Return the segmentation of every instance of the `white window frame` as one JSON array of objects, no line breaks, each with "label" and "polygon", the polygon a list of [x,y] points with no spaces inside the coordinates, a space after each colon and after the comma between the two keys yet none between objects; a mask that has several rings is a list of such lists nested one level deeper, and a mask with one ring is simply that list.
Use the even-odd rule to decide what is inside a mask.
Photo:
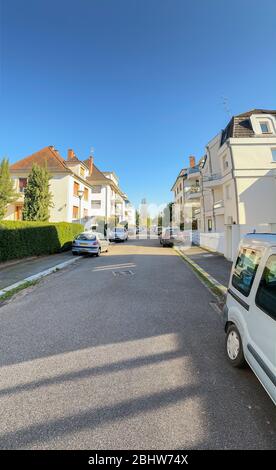
[{"label": "white window frame", "polygon": [[[257,135],[267,136],[274,135],[276,134],[276,121],[274,116],[272,115],[267,114],[264,114],[260,115],[251,115],[250,119],[254,133]],[[270,132],[266,133],[262,132],[261,125],[262,123],[266,123]]]}]

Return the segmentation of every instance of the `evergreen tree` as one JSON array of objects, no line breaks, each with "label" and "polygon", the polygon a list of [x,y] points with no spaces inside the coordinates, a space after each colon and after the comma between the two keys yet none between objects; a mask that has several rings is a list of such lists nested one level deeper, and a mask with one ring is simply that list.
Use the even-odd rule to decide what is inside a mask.
[{"label": "evergreen tree", "polygon": [[17,197],[16,193],[14,189],[14,184],[10,176],[9,167],[9,162],[7,158],[3,158],[0,164],[0,221],[5,215],[8,204],[12,203]]},{"label": "evergreen tree", "polygon": [[34,164],[31,171],[30,175],[28,177],[28,182],[25,191],[24,196],[23,219],[31,221],[48,221],[49,217],[49,208],[53,207],[52,200],[52,195],[49,190],[49,182],[50,176],[48,172],[47,168]]}]

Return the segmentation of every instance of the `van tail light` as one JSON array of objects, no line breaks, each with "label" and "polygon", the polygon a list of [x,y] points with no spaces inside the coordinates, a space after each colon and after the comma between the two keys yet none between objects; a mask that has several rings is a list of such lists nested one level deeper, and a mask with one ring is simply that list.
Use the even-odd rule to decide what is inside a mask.
[{"label": "van tail light", "polygon": [[96,241],[91,244],[94,246],[98,246],[98,241]]}]

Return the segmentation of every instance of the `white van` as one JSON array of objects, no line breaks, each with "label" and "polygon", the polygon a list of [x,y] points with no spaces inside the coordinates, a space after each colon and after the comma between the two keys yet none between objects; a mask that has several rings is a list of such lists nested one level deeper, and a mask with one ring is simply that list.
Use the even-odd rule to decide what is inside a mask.
[{"label": "white van", "polygon": [[226,351],[229,362],[235,367],[244,367],[248,363],[276,405],[276,234],[260,234],[254,233],[246,235],[240,243],[237,259],[233,264],[223,316],[226,335]]}]

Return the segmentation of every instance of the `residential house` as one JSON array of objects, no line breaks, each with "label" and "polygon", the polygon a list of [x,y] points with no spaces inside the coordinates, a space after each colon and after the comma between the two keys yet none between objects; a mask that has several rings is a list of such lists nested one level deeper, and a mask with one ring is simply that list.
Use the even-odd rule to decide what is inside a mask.
[{"label": "residential house", "polygon": [[128,199],[119,187],[118,178],[114,172],[102,172],[95,166],[93,155],[84,161],[80,160],[72,149],[68,150],[66,161],[53,146],[48,146],[21,160],[11,165],[10,170],[15,189],[18,193],[18,199],[7,207],[6,220],[21,220],[24,200],[24,192],[31,169],[35,163],[48,169],[51,177],[49,183],[50,191],[53,197],[53,207],[49,208],[50,221],[55,222],[65,221],[70,222],[79,220],[97,223],[97,218],[110,223],[115,221],[124,222],[127,214],[125,203]]},{"label": "residential house", "polygon": [[[50,221],[56,222],[65,221],[70,222],[81,217],[89,216],[91,210],[90,205],[91,193],[92,187],[87,180],[89,173],[89,167],[78,159],[72,149],[68,150],[68,156],[66,161],[53,146],[48,146],[23,159],[18,161],[10,166],[10,170],[11,176],[14,181],[15,190],[19,193],[18,199],[14,203],[9,205],[7,211],[5,218],[7,220],[18,220],[22,219],[22,211],[24,199],[24,191],[27,184],[27,180],[33,165],[36,164],[47,168],[51,176],[49,183],[50,191],[53,196],[53,207],[50,208]],[[82,199],[78,196],[83,193]]]},{"label": "residential house", "polygon": [[94,157],[92,156],[84,162],[91,167],[91,172],[87,180],[92,185],[91,204],[92,212],[91,210],[92,224],[96,225],[103,221],[107,224],[112,225],[116,223],[129,223],[128,216],[126,209],[126,202],[128,199],[125,193],[123,193],[119,186],[119,180],[115,173],[115,172],[101,172],[94,163]]},{"label": "residential house", "polygon": [[201,160],[198,165],[194,156],[190,156],[189,159],[190,164],[189,168],[183,168],[180,172],[171,190],[174,194],[174,223],[177,225],[184,225],[185,229],[189,229],[200,230],[200,207],[201,191],[200,178]]},{"label": "residential house", "polygon": [[187,168],[183,168],[179,173],[171,189],[174,195],[173,206],[173,224],[179,226],[184,223],[184,183],[186,176],[187,172]]},{"label": "residential house", "polygon": [[243,234],[252,230],[270,232],[276,229],[276,111],[257,109],[234,116],[223,130],[210,141],[206,147],[206,153],[201,171],[201,185],[202,189],[201,206],[201,230],[206,233],[201,236],[201,244],[222,252],[229,259],[233,259],[239,241]]}]

